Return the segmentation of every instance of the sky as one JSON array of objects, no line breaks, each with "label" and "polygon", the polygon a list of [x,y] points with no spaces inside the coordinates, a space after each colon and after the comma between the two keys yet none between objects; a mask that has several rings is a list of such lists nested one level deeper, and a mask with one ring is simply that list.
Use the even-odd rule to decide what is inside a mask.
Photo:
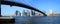
[{"label": "sky", "polygon": [[[10,1],[19,2],[20,4],[20,2],[31,6],[37,8],[37,9],[46,11],[46,14],[48,14],[50,9],[52,9],[53,12],[57,12],[60,13],[59,9],[60,11],[60,0],[8,0]],[[4,15],[13,15],[16,10],[21,11],[19,12],[23,11],[24,8],[15,6],[10,7],[9,5],[1,5],[1,14]]]}]

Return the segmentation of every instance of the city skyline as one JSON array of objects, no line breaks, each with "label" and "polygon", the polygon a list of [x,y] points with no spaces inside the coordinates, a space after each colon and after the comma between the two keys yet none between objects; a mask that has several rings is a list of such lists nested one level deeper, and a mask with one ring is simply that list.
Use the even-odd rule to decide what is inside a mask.
[{"label": "city skyline", "polygon": [[[13,15],[7,15],[9,14],[3,15],[1,16],[42,16],[44,15],[39,12],[32,10],[23,10],[23,12],[22,12],[18,10],[16,10]],[[60,13],[56,12],[53,12],[52,9],[50,9],[47,15],[48,16],[50,16],[51,13],[51,16],[55,16],[56,13],[56,16],[60,15]],[[43,11],[41,11],[45,13],[47,12]]]},{"label": "city skyline", "polygon": [[[49,14],[48,13],[50,9],[50,7],[53,11],[53,12],[57,11],[56,12],[60,13],[59,9],[60,11],[60,6],[59,8],[60,4],[60,0],[36,0],[38,1],[34,0],[13,0],[16,2],[21,2],[25,4],[27,4],[40,10],[45,10],[47,13],[45,14]],[[3,15],[6,14],[10,14],[10,15],[14,14],[15,11],[18,10],[22,12],[24,8],[15,6],[10,7],[9,5],[1,5],[1,11]]]}]

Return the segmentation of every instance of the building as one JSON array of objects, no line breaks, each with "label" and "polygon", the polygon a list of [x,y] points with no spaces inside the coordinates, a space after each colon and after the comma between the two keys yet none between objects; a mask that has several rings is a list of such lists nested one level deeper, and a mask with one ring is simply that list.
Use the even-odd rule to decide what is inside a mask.
[{"label": "building", "polygon": [[16,9],[15,15],[18,16],[19,11],[17,10]]},{"label": "building", "polygon": [[21,16],[23,16],[23,12],[22,11]]},{"label": "building", "polygon": [[45,16],[39,12],[37,12],[36,11],[35,16]]},{"label": "building", "polygon": [[30,9],[30,16],[32,16],[32,11]]},{"label": "building", "polygon": [[31,11],[27,10],[27,16],[30,16],[30,12]]},{"label": "building", "polygon": [[23,17],[25,14],[25,10],[23,10],[22,15]]},{"label": "building", "polygon": [[51,8],[49,11],[49,16],[53,16],[53,13]]},{"label": "building", "polygon": [[52,12],[52,9],[50,9],[49,14],[49,16],[60,16],[60,14],[57,12]]},{"label": "building", "polygon": [[56,12],[52,14],[54,15],[52,16],[60,16],[60,14]]},{"label": "building", "polygon": [[31,10],[30,11],[30,16],[35,16],[35,11]]},{"label": "building", "polygon": [[27,16],[27,13],[24,9],[22,15],[23,16]]},{"label": "building", "polygon": [[31,12],[34,17],[35,15],[35,11],[31,10],[33,11]]},{"label": "building", "polygon": [[19,12],[19,16],[21,16],[21,12]]}]

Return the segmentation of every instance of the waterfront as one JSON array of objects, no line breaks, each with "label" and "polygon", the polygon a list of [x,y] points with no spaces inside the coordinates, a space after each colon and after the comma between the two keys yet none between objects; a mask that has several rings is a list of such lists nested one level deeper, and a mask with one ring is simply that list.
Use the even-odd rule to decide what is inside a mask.
[{"label": "waterfront", "polygon": [[16,16],[15,19],[15,24],[60,24],[60,16],[31,16],[33,17],[25,16]]},{"label": "waterfront", "polygon": [[[1,0],[1,16],[0,16],[0,24],[60,24],[60,3],[59,3],[60,1],[59,0]],[[8,16],[7,18],[6,16]],[[12,16],[12,17],[9,16]],[[9,23],[12,22],[12,23]],[[14,17],[12,18],[12,17]],[[4,16],[4,17],[3,17]]]}]

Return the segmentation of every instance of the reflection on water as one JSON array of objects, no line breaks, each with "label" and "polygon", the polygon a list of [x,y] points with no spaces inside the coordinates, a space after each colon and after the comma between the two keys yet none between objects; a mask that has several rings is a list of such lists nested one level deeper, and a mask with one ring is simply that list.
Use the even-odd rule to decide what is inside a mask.
[{"label": "reflection on water", "polygon": [[[60,16],[31,16],[33,17],[27,16],[13,16],[15,19],[15,23],[2,23],[5,24],[60,24]],[[0,24],[1,24],[1,23],[0,22]]]},{"label": "reflection on water", "polygon": [[33,17],[25,16],[16,16],[15,19],[15,24],[60,24],[60,16],[31,16]]}]

